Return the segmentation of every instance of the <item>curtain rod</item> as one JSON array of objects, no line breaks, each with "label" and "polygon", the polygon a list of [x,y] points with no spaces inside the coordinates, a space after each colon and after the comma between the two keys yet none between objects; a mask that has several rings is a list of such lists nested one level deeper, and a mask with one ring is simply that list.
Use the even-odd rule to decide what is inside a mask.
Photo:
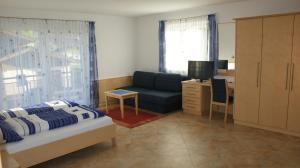
[{"label": "curtain rod", "polygon": [[181,18],[177,19],[173,19],[159,20],[162,21],[169,21],[176,20],[187,19],[191,19],[205,16],[216,14],[217,13],[211,13],[213,14],[204,15],[196,16]]},{"label": "curtain rod", "polygon": [[0,16],[0,18],[6,18],[21,19],[28,19],[43,20],[52,20],[67,21],[77,21],[86,22],[84,21],[89,22],[94,22],[96,21],[86,20],[82,20],[68,19],[70,20],[66,19],[53,19],[49,18],[51,19],[46,18],[42,19],[44,18],[37,18],[23,17],[12,17]]}]

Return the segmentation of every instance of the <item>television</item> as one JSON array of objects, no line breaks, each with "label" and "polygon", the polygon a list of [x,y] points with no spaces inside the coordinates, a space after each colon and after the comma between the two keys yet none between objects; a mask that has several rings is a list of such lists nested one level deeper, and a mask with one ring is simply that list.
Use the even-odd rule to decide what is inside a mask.
[{"label": "television", "polygon": [[228,60],[218,60],[218,69],[223,69],[228,70]]},{"label": "television", "polygon": [[188,77],[192,79],[200,79],[201,83],[204,80],[208,80],[212,78],[213,78],[214,74],[214,62],[212,61],[189,61],[188,64]]}]

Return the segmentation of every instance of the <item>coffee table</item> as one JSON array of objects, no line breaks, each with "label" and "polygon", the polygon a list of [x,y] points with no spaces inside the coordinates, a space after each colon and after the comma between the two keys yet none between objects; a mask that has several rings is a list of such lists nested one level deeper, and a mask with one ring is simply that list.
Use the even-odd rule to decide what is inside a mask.
[{"label": "coffee table", "polygon": [[124,117],[124,99],[130,98],[134,98],[135,100],[135,111],[137,116],[138,114],[138,92],[130,91],[129,90],[117,89],[118,90],[107,91],[105,92],[106,106],[106,111],[107,115],[109,113],[108,109],[109,103],[109,98],[112,98],[119,99],[120,103],[120,107],[122,120]]}]

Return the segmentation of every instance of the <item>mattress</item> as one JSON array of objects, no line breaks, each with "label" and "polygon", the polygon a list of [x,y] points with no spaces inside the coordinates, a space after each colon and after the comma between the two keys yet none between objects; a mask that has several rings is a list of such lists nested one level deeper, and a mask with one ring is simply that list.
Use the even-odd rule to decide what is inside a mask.
[{"label": "mattress", "polygon": [[41,133],[28,136],[25,136],[23,140],[18,142],[10,143],[4,145],[4,147],[9,154],[11,154],[19,152],[35,147],[53,142],[59,140],[76,135],[96,129],[107,126],[112,124],[113,122],[111,118],[107,116],[106,116],[95,119],[91,120],[90,120],[72,125],[52,130],[43,132]]}]

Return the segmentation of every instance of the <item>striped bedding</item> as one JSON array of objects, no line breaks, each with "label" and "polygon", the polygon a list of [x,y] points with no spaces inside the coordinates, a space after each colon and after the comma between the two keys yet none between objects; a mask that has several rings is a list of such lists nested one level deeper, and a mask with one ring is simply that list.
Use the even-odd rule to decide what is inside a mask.
[{"label": "striped bedding", "polygon": [[66,108],[76,106],[80,105],[79,104],[66,100],[54,100],[56,101],[45,102],[41,104],[23,108],[19,107],[18,108],[14,108],[7,110],[3,110],[0,114],[0,119],[12,118],[17,117],[25,116],[33,114],[37,114],[43,112],[48,112],[57,110],[62,108]]},{"label": "striped bedding", "polygon": [[102,112],[97,111],[90,108],[89,107],[76,104],[71,104],[67,102],[58,100],[58,101],[46,102],[40,105],[35,106],[27,108],[16,108],[0,112],[1,121],[5,122],[14,131],[21,137],[39,133],[50,130],[70,125],[75,124],[79,122],[86,121],[94,119],[105,116],[106,115]]}]

